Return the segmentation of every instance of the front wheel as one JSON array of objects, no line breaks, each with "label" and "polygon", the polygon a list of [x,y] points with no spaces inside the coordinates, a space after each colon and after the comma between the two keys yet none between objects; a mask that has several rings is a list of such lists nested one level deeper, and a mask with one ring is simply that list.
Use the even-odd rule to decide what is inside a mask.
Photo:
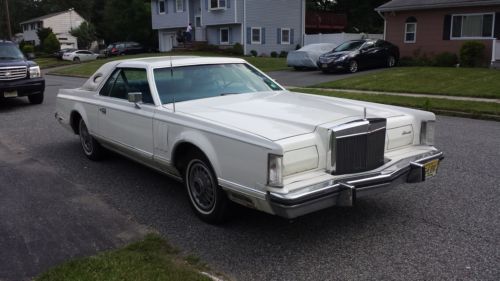
[{"label": "front wheel", "polygon": [[79,124],[79,134],[82,147],[83,151],[87,158],[91,160],[96,161],[102,159],[104,153],[103,149],[99,143],[95,140],[89,132],[87,127],[83,119],[80,119]]},{"label": "front wheel", "polygon": [[359,70],[359,66],[357,61],[355,60],[353,60],[349,62],[349,66],[348,69],[350,73],[355,73]]},{"label": "front wheel", "polygon": [[42,92],[37,94],[27,96],[29,97],[28,98],[28,99],[31,104],[41,104],[43,102],[44,98],[44,93]]},{"label": "front wheel", "polygon": [[80,63],[81,62],[79,57],[75,57],[73,60],[73,62],[78,63]]},{"label": "front wheel", "polygon": [[190,204],[196,215],[204,221],[213,224],[223,223],[227,218],[228,213],[227,211],[229,203],[227,196],[219,186],[214,173],[208,161],[204,155],[200,153],[194,153],[189,160],[184,173],[184,182],[188,193]]}]

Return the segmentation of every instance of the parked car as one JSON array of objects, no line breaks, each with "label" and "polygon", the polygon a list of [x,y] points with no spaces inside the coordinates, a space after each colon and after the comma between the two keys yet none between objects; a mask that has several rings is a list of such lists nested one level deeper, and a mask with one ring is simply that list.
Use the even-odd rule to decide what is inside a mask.
[{"label": "parked car", "polygon": [[333,71],[342,70],[354,73],[363,68],[386,67],[392,67],[396,65],[399,59],[399,48],[391,43],[384,40],[363,39],[365,40],[356,40],[348,41],[340,45],[330,52],[321,55],[318,61],[318,67],[325,73]]},{"label": "parked car", "polygon": [[57,58],[62,60],[63,55],[64,53],[76,51],[78,49],[72,48],[66,48],[62,49],[58,51],[53,53],[53,56]]},{"label": "parked car", "polygon": [[35,104],[42,104],[44,97],[45,81],[41,74],[40,67],[34,62],[25,58],[25,57],[19,49],[17,45],[9,41],[0,40],[0,98],[10,98],[27,96],[30,103]]},{"label": "parked car", "polygon": [[393,187],[392,183],[405,182],[421,182],[436,175],[443,153],[433,146],[435,114],[424,111],[344,99],[290,92],[265,74],[241,59],[205,57],[160,57],[107,62],[82,87],[75,89],[61,89],[57,96],[55,117],[61,124],[79,137],[84,154],[93,161],[103,157],[103,148],[115,151],[183,182],[192,208],[201,219],[213,223],[222,222],[228,212],[229,201],[287,218],[293,218],[335,205],[352,206],[358,197]]},{"label": "parked car", "polygon": [[145,51],[144,47],[140,44],[136,42],[117,42],[109,45],[106,49],[106,55],[111,56],[133,54],[143,53]]},{"label": "parked car", "polygon": [[317,63],[320,55],[324,54],[333,50],[337,45],[332,43],[319,43],[317,44],[310,44],[305,46],[298,50],[289,52],[287,56],[287,65],[297,70],[310,69],[317,69],[318,67]]},{"label": "parked car", "polygon": [[87,50],[75,50],[77,51],[67,52],[63,54],[63,60],[66,60],[75,62],[79,63],[79,62],[95,60],[99,57],[99,55]]}]

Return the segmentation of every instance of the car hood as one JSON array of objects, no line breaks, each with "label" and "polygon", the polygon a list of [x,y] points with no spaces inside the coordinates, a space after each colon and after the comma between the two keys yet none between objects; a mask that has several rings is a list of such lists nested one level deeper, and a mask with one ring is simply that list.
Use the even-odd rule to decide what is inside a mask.
[{"label": "car hood", "polygon": [[348,55],[354,52],[352,51],[341,51],[337,52],[332,52],[326,53],[320,56],[323,58],[331,58],[335,59],[344,55]]},{"label": "car hood", "polygon": [[0,67],[6,67],[25,66],[27,67],[34,66],[38,65],[35,62],[21,59],[16,59],[4,60],[0,59]]},{"label": "car hood", "polygon": [[387,118],[404,114],[394,109],[388,109],[381,105],[365,103],[349,100],[295,93],[286,91],[279,92],[265,92],[233,95],[176,103],[177,111],[192,115],[200,118],[242,130],[274,141],[300,135],[314,132],[319,125],[337,121],[347,118],[363,118],[365,106],[369,117]]}]

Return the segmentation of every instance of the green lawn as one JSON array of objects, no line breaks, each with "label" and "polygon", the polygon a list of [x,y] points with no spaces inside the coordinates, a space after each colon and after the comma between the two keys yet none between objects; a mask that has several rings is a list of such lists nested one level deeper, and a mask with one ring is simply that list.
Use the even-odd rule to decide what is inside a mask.
[{"label": "green lawn", "polygon": [[312,87],[323,88],[350,89],[392,92],[415,93],[474,97],[493,98],[500,99],[500,71],[496,70],[479,68],[452,68],[430,67],[400,67],[384,71],[321,84]]},{"label": "green lawn", "polygon": [[48,58],[36,58],[34,61],[41,67],[39,68],[43,69],[57,66],[68,65],[73,63],[69,61],[60,60],[56,58],[50,57],[46,57]]},{"label": "green lawn", "polygon": [[211,281],[210,278],[199,273],[200,266],[192,264],[193,258],[187,258],[183,259],[178,256],[178,251],[171,247],[162,239],[155,235],[148,235],[146,239],[140,242],[132,244],[122,249],[102,253],[91,257],[69,261],[46,272],[35,279],[37,281],[78,281],[82,280],[103,281],[151,281],[158,280],[181,281]]},{"label": "green lawn", "polygon": [[292,90],[294,91],[329,96],[373,102],[421,109],[435,112],[441,114],[459,116],[465,116],[479,118],[500,120],[500,104],[496,103],[463,101],[435,98],[417,97],[413,97],[386,95],[372,94],[350,93],[337,92],[322,90],[301,88]]},{"label": "green lawn", "polygon": [[[185,51],[179,52],[155,53],[150,53],[135,55],[131,55],[115,57],[103,59],[99,59],[95,61],[78,64],[62,69],[56,70],[48,73],[55,74],[82,77],[89,77],[102,65],[107,62],[119,59],[124,59],[144,57],[186,55],[209,56],[222,56],[226,57],[229,55],[210,52],[194,51],[189,52]],[[286,64],[286,58],[254,57],[241,57],[261,70],[266,72],[270,71],[283,70],[288,68]]]}]

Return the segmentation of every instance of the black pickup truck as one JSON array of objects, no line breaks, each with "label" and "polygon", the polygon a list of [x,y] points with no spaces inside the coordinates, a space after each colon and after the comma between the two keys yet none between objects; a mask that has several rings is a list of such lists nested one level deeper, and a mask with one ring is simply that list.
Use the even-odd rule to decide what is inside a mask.
[{"label": "black pickup truck", "polygon": [[27,96],[31,104],[41,104],[44,98],[45,80],[42,78],[39,66],[34,62],[26,59],[25,57],[14,42],[0,40],[0,99],[7,98]]}]

